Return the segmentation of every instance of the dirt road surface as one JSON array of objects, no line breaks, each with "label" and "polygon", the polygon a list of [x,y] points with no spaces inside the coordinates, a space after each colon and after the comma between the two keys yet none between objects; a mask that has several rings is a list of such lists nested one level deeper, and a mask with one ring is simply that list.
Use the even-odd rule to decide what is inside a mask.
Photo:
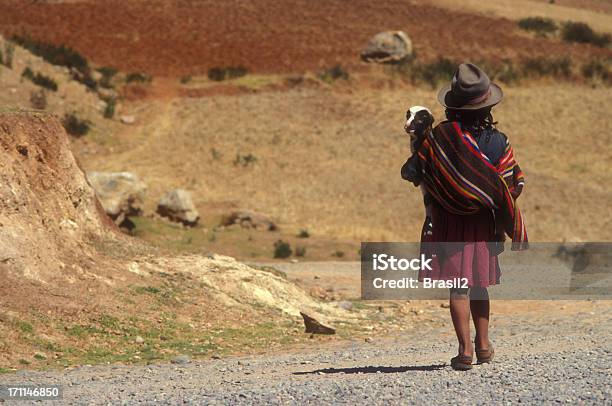
[{"label": "dirt road surface", "polygon": [[[469,372],[452,371],[448,360],[455,354],[456,345],[449,319],[445,325],[432,325],[386,337],[322,344],[316,336],[309,345],[283,352],[208,360],[177,359],[175,363],[137,366],[118,365],[86,366],[60,371],[39,372],[25,371],[0,376],[0,384],[57,384],[63,387],[63,404],[127,404],[159,402],[173,404],[353,404],[357,403],[380,404],[444,404],[539,403],[612,404],[612,347],[611,343],[612,322],[611,301],[552,302],[507,301],[492,303],[492,338],[497,352],[493,364],[476,366]],[[324,279],[326,264],[320,269],[303,270],[302,279],[310,278],[312,272]],[[349,266],[337,277],[353,278]],[[288,272],[290,279],[295,277],[295,270]],[[448,312],[438,306],[440,312]]]}]

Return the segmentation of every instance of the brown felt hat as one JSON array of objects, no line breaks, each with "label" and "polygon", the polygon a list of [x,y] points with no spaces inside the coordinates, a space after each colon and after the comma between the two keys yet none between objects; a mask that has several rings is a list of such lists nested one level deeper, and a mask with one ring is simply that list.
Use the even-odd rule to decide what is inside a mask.
[{"label": "brown felt hat", "polygon": [[445,108],[460,110],[475,110],[496,105],[503,99],[503,92],[499,86],[491,82],[486,73],[477,66],[471,63],[464,63],[459,65],[453,76],[452,81],[441,89],[438,94],[438,100]]}]

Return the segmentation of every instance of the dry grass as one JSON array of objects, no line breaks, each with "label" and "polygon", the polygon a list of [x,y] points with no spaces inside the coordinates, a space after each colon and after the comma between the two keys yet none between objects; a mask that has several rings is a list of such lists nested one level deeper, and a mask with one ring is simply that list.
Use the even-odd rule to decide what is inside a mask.
[{"label": "dry grass", "polygon": [[[227,203],[261,211],[276,217],[283,224],[347,240],[416,240],[424,216],[419,192],[400,178],[399,170],[408,152],[407,140],[401,129],[405,109],[410,105],[423,104],[432,107],[437,118],[443,116],[432,91],[406,87],[384,90],[343,87],[342,89],[297,91],[199,99],[176,99],[171,102],[155,102],[147,106],[141,121],[147,123],[113,139],[115,153],[100,152],[82,159],[88,170],[132,170],[149,184],[149,211],[164,191],[178,186],[193,190],[196,203],[201,208],[213,203]],[[592,88],[570,85],[539,84],[528,87],[506,89],[506,99],[496,112],[500,128],[509,135],[527,177],[527,186],[521,202],[532,240],[546,241],[573,240],[612,240],[612,211],[609,206],[612,169],[609,165],[612,124],[606,119],[612,95],[607,88]],[[258,161],[246,167],[233,165],[236,154],[253,154]]]},{"label": "dry grass", "polygon": [[587,1],[558,1],[552,5],[548,1],[526,0],[490,0],[485,2],[477,0],[463,0],[459,1],[449,0],[434,0],[433,3],[442,7],[458,10],[481,13],[487,15],[518,20],[522,18],[535,16],[546,17],[561,21],[579,21],[587,23],[599,31],[612,32],[612,14],[609,15],[610,3],[595,0]]}]

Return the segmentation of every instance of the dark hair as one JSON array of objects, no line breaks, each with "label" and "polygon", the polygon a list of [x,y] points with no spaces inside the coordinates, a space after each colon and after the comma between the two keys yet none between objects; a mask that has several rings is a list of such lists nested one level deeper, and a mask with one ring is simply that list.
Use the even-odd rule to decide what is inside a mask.
[{"label": "dark hair", "polygon": [[446,109],[445,113],[448,120],[460,122],[463,126],[472,131],[477,137],[484,130],[493,129],[497,123],[493,119],[491,112],[491,107],[475,110],[464,110]]}]

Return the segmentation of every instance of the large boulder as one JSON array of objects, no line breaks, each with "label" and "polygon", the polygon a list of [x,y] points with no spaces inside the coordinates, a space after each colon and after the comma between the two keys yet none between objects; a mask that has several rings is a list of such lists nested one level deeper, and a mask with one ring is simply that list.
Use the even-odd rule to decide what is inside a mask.
[{"label": "large boulder", "polygon": [[230,226],[235,224],[239,225],[243,228],[248,228],[261,230],[274,231],[278,229],[278,227],[268,216],[256,212],[245,210],[236,210],[222,217],[221,222],[221,226]]},{"label": "large boulder", "polygon": [[396,63],[411,57],[413,52],[411,39],[402,31],[385,31],[377,34],[370,39],[366,47],[361,54],[361,59],[367,62],[388,63]]},{"label": "large boulder", "polygon": [[144,196],[146,190],[146,186],[135,174],[128,172],[98,172],[95,171],[87,173],[87,177],[91,185],[95,191],[105,211],[119,226],[130,229],[134,226],[129,220],[128,217],[141,215]]},{"label": "large boulder", "polygon": [[191,193],[183,189],[175,189],[163,196],[158,203],[157,210],[158,214],[173,221],[180,222],[185,225],[190,226],[195,226],[200,218],[199,214],[192,200]]}]

